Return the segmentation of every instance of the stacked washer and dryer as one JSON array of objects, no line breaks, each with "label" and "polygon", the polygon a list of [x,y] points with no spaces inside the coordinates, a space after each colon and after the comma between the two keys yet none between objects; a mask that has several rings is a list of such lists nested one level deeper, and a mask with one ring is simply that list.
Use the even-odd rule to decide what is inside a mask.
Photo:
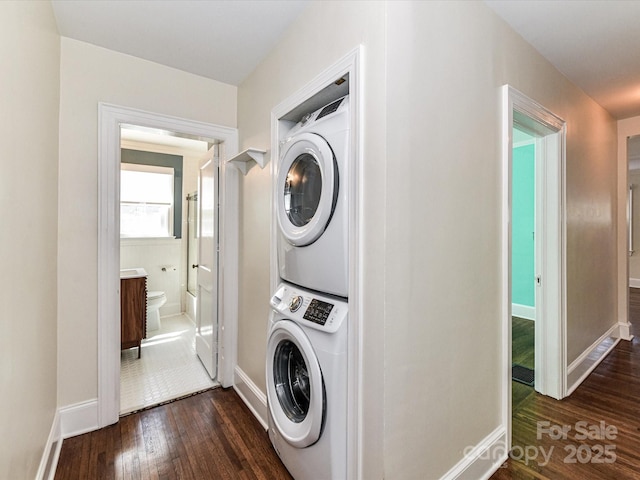
[{"label": "stacked washer and dryer", "polygon": [[347,478],[347,356],[348,334],[348,205],[347,174],[350,133],[349,97],[345,96],[312,113],[308,114],[288,132],[286,141],[281,145],[275,189],[274,215],[277,220],[277,259],[280,282],[271,300],[266,364],[269,436],[283,463],[296,480]]}]

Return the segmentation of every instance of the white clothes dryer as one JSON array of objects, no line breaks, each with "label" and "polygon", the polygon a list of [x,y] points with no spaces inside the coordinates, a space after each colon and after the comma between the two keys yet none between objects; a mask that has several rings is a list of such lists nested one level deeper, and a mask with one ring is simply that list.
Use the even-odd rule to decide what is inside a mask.
[{"label": "white clothes dryer", "polygon": [[282,143],[275,188],[275,214],[278,224],[277,246],[279,275],[281,279],[302,287],[343,297],[348,297],[348,178],[349,134],[350,128],[349,97],[345,96],[306,116],[290,132]]},{"label": "white clothes dryer", "polygon": [[266,373],[269,437],[282,462],[296,480],[344,479],[347,475],[346,459],[347,387],[347,328],[348,306],[346,302],[313,293],[291,285],[281,284],[271,300],[272,311],[270,318],[267,351]]}]

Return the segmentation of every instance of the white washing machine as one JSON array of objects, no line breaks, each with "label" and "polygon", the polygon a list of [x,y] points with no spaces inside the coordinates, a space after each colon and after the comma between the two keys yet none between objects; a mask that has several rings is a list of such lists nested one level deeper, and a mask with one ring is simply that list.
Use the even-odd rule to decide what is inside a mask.
[{"label": "white washing machine", "polygon": [[268,335],[266,377],[267,388],[269,437],[282,462],[296,480],[346,479],[347,365],[347,328],[348,306],[346,302],[313,293],[291,285],[281,284],[271,300],[272,309]]},{"label": "white washing machine", "polygon": [[345,96],[306,116],[288,134],[280,148],[280,159],[275,188],[275,215],[279,227],[277,242],[279,276],[284,280],[302,287],[343,297],[348,297],[348,212],[347,171],[349,151],[349,132],[350,126],[349,97]]}]

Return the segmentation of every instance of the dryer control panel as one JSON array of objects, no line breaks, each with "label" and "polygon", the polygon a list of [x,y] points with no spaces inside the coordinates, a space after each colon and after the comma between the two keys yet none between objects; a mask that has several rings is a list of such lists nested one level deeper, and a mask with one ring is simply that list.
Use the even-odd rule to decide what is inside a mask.
[{"label": "dryer control panel", "polygon": [[348,311],[348,302],[299,289],[291,285],[281,284],[271,299],[272,308],[290,319],[306,325],[310,327],[330,333],[336,332],[346,318]]}]

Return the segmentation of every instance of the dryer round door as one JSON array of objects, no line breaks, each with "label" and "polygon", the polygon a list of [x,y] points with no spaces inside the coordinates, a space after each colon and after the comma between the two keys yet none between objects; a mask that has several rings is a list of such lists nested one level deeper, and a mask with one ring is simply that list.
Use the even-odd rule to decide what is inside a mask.
[{"label": "dryer round door", "polygon": [[306,246],[317,240],[326,229],[334,210],[339,188],[337,166],[333,152],[329,145],[321,136],[311,133],[303,133],[294,137],[284,149],[279,170],[276,189],[277,203],[277,216],[280,230],[289,243],[295,246]]},{"label": "dryer round door", "polygon": [[282,320],[275,324],[268,339],[267,352],[267,397],[272,418],[279,433],[288,443],[297,448],[303,448],[314,444],[320,437],[324,420],[325,396],[323,380],[319,364],[310,342],[300,327],[290,320]]}]

